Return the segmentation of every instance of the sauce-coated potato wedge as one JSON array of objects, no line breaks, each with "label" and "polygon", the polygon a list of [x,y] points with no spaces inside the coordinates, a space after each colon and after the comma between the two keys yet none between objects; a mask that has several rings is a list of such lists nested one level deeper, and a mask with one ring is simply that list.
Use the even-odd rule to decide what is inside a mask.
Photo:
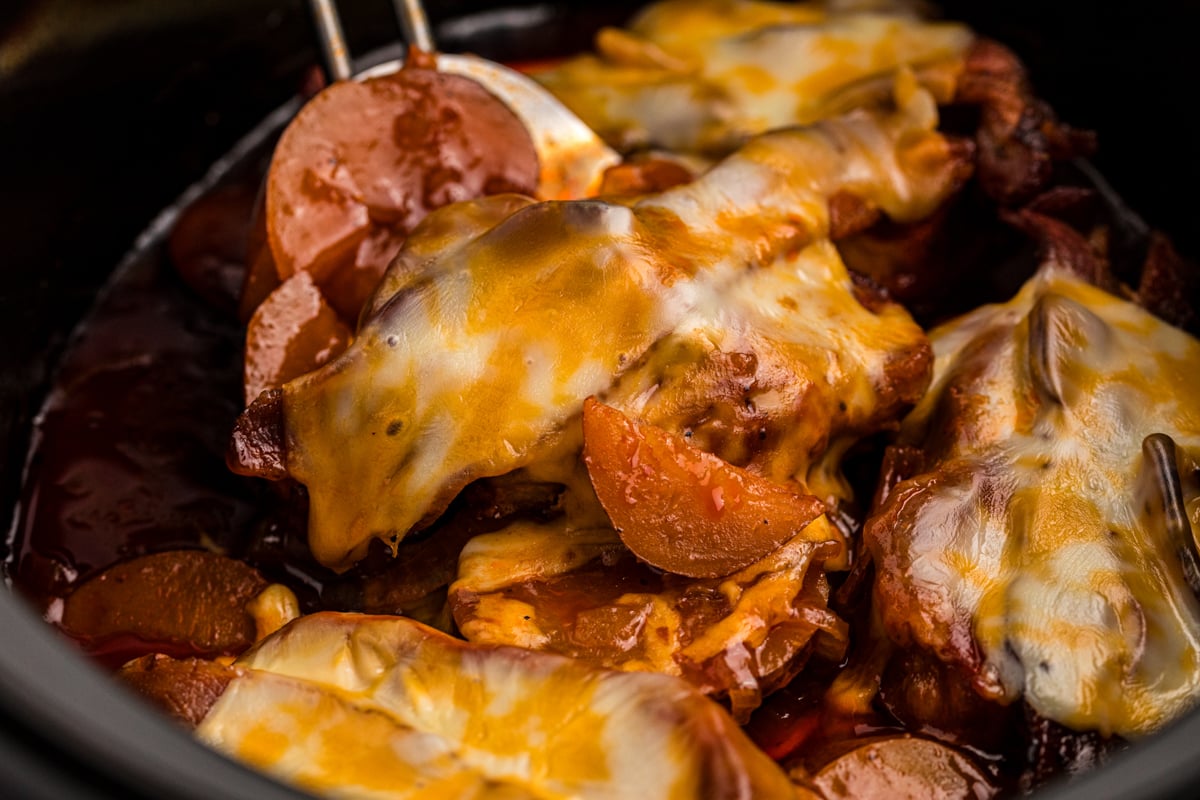
[{"label": "sauce-coated potato wedge", "polygon": [[189,727],[195,727],[207,714],[233,678],[237,677],[242,671],[215,661],[193,658],[177,660],[161,654],[150,654],[126,663],[116,674],[118,680],[176,720]]},{"label": "sauce-coated potato wedge", "polygon": [[595,491],[625,545],[639,558],[660,569],[689,577],[710,578],[728,575],[770,553],[826,511],[820,499],[763,479],[687,444],[683,438],[653,426],[640,424],[591,398],[584,403],[584,458]]},{"label": "sauce-coated potato wedge", "polygon": [[245,606],[268,586],[266,579],[253,567],[231,558],[200,550],[179,550],[148,555],[114,565],[79,586],[65,599],[61,626],[95,656],[118,665],[131,658],[155,652],[183,655],[209,656],[240,653],[255,641],[255,619]]}]

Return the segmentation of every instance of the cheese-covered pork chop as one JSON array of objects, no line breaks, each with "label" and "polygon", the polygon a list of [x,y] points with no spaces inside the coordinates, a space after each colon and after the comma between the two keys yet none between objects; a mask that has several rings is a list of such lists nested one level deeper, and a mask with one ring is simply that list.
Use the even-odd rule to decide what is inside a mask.
[{"label": "cheese-covered pork chop", "polygon": [[[571,421],[578,422],[584,398],[604,392],[663,338],[693,327],[696,315],[738,326],[756,321],[736,314],[736,304],[761,303],[737,288],[750,280],[763,291],[778,275],[777,303],[796,303],[800,314],[826,314],[829,328],[844,325],[843,308],[805,308],[788,254],[827,235],[831,197],[850,196],[899,220],[925,216],[958,186],[964,171],[963,153],[934,130],[937,119],[933,99],[904,74],[897,81],[898,108],[889,114],[856,113],[808,128],[771,133],[756,139],[694,182],[629,204],[599,200],[536,203],[507,196],[461,204],[436,212],[414,233],[384,279],[351,347],[335,361],[282,387],[281,401],[285,472],[307,486],[311,501],[310,546],[322,564],[344,569],[363,556],[373,536],[395,543],[415,526],[436,516],[469,481],[527,466],[557,446]],[[896,315],[901,361],[925,345],[922,332],[902,314]],[[837,335],[858,345],[876,333],[846,328]]]},{"label": "cheese-covered pork chop", "polygon": [[201,740],[303,788],[340,797],[401,798],[616,798],[711,799],[792,798],[790,779],[720,709],[682,681],[661,675],[617,673],[553,655],[464,643],[405,618],[322,613],[300,619],[240,658],[223,692],[196,729]]},{"label": "cheese-covered pork chop", "polygon": [[924,473],[897,485],[864,533],[877,567],[877,605],[894,640],[924,648],[973,675],[977,690],[1003,703],[1023,697],[1038,713],[1071,728],[1132,737],[1152,732],[1190,706],[1200,690],[1200,611],[1193,530],[1200,521],[1200,488],[1195,477],[1200,450],[1200,343],[1133,304],[1119,299],[1050,263],[1008,303],[982,308],[931,333],[936,357],[933,388],[902,426],[901,443],[924,449]]},{"label": "cheese-covered pork chop", "polygon": [[923,83],[943,101],[949,100],[973,34],[962,24],[924,22],[903,10],[900,3],[885,13],[846,13],[831,3],[790,3],[718,0],[668,0],[648,6],[625,29],[605,28],[596,37],[597,54],[581,55],[535,77],[611,144],[624,151],[651,146],[689,153],[724,154],[751,136],[775,128],[811,123],[888,96],[888,74],[904,65],[919,70]]}]

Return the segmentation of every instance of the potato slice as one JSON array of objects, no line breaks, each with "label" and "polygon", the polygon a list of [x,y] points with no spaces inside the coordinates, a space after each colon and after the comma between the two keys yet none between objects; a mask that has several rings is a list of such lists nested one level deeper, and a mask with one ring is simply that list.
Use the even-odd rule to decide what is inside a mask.
[{"label": "potato slice", "polygon": [[584,458],[595,491],[624,544],[643,561],[666,571],[698,579],[726,576],[766,556],[826,511],[821,501],[750,473],[689,445],[680,437],[653,426],[639,424],[615,409],[588,398],[583,407]]},{"label": "potato slice", "polygon": [[969,758],[951,747],[926,739],[903,736],[864,745],[836,759],[817,774],[812,781],[828,800],[886,798],[890,800],[978,800],[994,796],[998,789]]},{"label": "potato slice", "polygon": [[[472,79],[426,69],[408,67],[393,74],[357,81],[336,82],[309,101],[286,129],[277,146],[266,181],[265,204],[266,235],[279,282],[300,271],[310,272],[342,317],[352,320],[411,230],[433,209],[458,201],[504,192],[533,193],[537,186],[539,168],[536,151],[525,127],[509,108]],[[249,293],[262,293],[261,287],[248,286]]]},{"label": "potato slice", "polygon": [[216,701],[224,692],[233,678],[241,674],[240,670],[218,662],[195,658],[176,659],[160,654],[150,654],[126,663],[116,674],[117,678],[136,693],[185,726],[193,729],[207,715]]},{"label": "potato slice", "polygon": [[340,354],[352,339],[351,331],[340,319],[307,272],[298,272],[276,288],[255,311],[248,324],[244,364],[244,387],[246,403],[251,404],[263,390],[275,388],[320,366]]},{"label": "potato slice", "polygon": [[256,569],[234,559],[202,550],[179,550],[147,555],[116,564],[84,582],[65,599],[60,625],[92,655],[115,666],[133,658],[153,652],[206,656],[241,653],[255,640],[255,622],[245,605],[263,591],[269,583]]}]

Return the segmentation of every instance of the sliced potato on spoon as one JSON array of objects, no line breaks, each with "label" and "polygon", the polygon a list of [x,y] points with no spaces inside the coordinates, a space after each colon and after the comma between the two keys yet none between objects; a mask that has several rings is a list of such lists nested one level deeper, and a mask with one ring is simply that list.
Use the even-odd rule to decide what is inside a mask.
[{"label": "sliced potato on spoon", "polygon": [[[351,322],[412,228],[434,209],[456,201],[505,192],[533,194],[538,186],[538,157],[525,126],[506,105],[473,80],[412,65],[392,73],[359,81],[338,81],[307,103],[286,129],[277,146],[267,178],[265,205],[266,236],[278,283],[299,271],[308,271],[340,314]],[[270,288],[257,270],[254,295]],[[249,295],[243,302],[243,315],[263,298]]]}]

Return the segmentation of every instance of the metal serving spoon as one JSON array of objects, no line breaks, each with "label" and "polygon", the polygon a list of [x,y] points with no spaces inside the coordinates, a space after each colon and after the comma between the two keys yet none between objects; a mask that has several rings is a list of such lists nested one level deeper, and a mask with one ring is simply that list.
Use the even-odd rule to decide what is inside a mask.
[{"label": "metal serving spoon", "polygon": [[[590,196],[596,193],[605,169],[621,161],[621,157],[598,137],[595,132],[543,87],[519,72],[473,55],[436,53],[436,63],[439,70],[468,77],[478,82],[507,105],[525,125],[530,134],[540,162],[539,199],[566,199]],[[403,67],[403,60],[392,60],[354,75],[334,0],[310,0],[330,75],[335,80],[362,79],[394,73]],[[434,54],[435,46],[421,0],[392,0],[407,41],[421,50]]]}]

